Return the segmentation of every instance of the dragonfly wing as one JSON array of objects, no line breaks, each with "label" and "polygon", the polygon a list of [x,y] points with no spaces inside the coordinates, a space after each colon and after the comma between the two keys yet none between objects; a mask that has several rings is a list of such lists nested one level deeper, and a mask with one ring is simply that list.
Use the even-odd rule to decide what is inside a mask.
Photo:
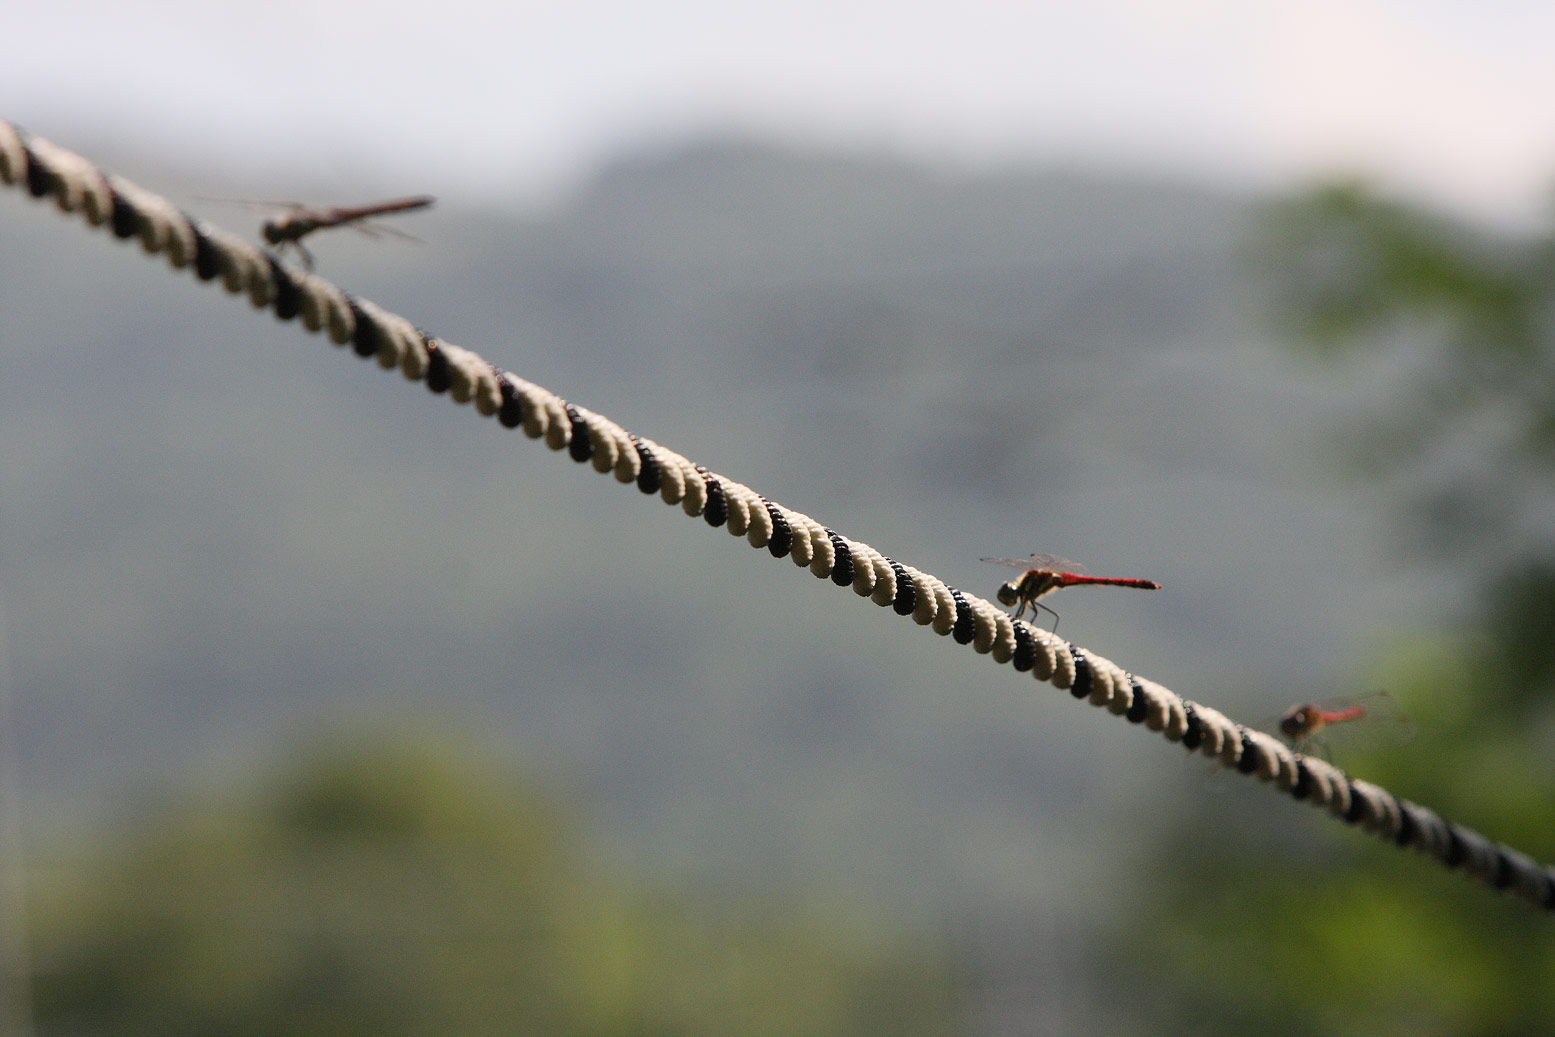
[{"label": "dragonfly wing", "polygon": [[1004,558],[982,558],[980,561],[1023,569],[1042,569],[1078,573],[1084,573],[1084,568],[1076,563],[1054,555],[1034,554],[1018,559]]},{"label": "dragonfly wing", "polygon": [[233,205],[237,205],[253,209],[288,210],[304,208],[300,202],[286,200],[256,199],[208,196],[196,196],[198,200]]},{"label": "dragonfly wing", "polygon": [[979,560],[983,562],[1007,566],[1025,570],[1039,566],[1033,566],[1033,558],[1020,559],[998,558],[986,557]]},{"label": "dragonfly wing", "polygon": [[418,244],[424,244],[423,240],[415,236],[381,222],[362,220],[348,224],[353,228],[371,238],[377,238],[387,235]]},{"label": "dragonfly wing", "polygon": [[1317,706],[1326,711],[1337,712],[1356,706],[1362,707],[1368,717],[1379,718],[1392,718],[1401,716],[1401,711],[1397,701],[1388,691],[1379,690],[1358,695],[1337,697],[1319,702]]},{"label": "dragonfly wing", "polygon": [[1377,691],[1346,699],[1341,699],[1322,704],[1323,709],[1337,711],[1353,706],[1361,706],[1366,712],[1357,720],[1328,724],[1321,734],[1333,747],[1342,751],[1367,751],[1399,745],[1411,740],[1415,734],[1415,726],[1401,711],[1396,699],[1385,691]]}]

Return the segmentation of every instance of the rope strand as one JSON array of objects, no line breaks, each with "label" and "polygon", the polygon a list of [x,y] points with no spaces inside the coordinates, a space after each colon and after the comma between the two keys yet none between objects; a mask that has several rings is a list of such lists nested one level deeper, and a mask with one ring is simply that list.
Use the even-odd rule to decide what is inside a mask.
[{"label": "rope strand", "polygon": [[1333,816],[1546,910],[1555,910],[1555,870],[1374,784],[1350,777],[1327,762],[1295,752],[1272,736],[1243,726],[1045,630],[1012,619],[1001,607],[883,555],[633,432],[493,365],[478,354],[420,331],[410,322],[311,273],[290,269],[240,237],[187,216],[165,199],[116,176],[105,175],[85,159],[0,120],[0,182],[52,200],[65,213],[79,213],[91,227],[107,226],[120,239],[137,238],[146,254],[165,254],[174,270],[192,266],[196,275],[288,320],[298,317],[310,332],[325,332],[331,341],[442,394],[573,458],[705,521],[799,566],[978,652],[1056,687],[1303,801],[1324,808]]}]

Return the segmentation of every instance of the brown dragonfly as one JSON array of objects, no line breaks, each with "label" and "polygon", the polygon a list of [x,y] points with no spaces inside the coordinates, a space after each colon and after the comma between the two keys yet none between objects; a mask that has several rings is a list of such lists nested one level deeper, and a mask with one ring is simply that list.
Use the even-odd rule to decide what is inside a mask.
[{"label": "brown dragonfly", "polygon": [[295,250],[308,271],[313,270],[313,258],[301,242],[302,238],[317,230],[346,225],[370,236],[387,233],[414,241],[414,237],[389,226],[364,222],[372,217],[430,207],[436,199],[423,195],[388,200],[364,205],[314,208],[295,202],[271,202],[240,199],[207,199],[264,208],[280,209],[279,213],[262,224],[261,233],[264,240],[282,252],[289,248]]},{"label": "brown dragonfly", "polygon": [[1029,604],[1034,621],[1039,609],[1053,615],[1055,634],[1059,616],[1053,609],[1039,603],[1039,599],[1063,587],[1094,585],[1124,586],[1145,589],[1160,589],[1160,585],[1153,581],[1136,578],[1089,576],[1077,564],[1051,555],[1033,555],[1025,559],[983,558],[984,562],[1009,566],[1025,570],[1022,576],[1001,585],[996,596],[1001,604],[1017,606],[1012,618],[1019,619]]},{"label": "brown dragonfly", "polygon": [[1273,724],[1259,725],[1269,728],[1277,727],[1281,736],[1296,751],[1310,754],[1315,752],[1326,759],[1330,758],[1329,747],[1336,743],[1342,748],[1357,750],[1376,748],[1401,743],[1414,736],[1414,724],[1400,712],[1397,701],[1386,691],[1376,691],[1354,697],[1294,705],[1279,716]]}]

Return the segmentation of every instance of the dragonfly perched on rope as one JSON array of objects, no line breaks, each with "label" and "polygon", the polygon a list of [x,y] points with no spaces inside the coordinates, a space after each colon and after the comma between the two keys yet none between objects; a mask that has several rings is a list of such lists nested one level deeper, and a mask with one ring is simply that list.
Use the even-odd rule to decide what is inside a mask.
[{"label": "dragonfly perched on rope", "polygon": [[1337,743],[1341,748],[1367,749],[1399,744],[1412,738],[1415,732],[1413,723],[1400,712],[1397,701],[1386,691],[1376,691],[1357,696],[1293,705],[1278,717],[1257,726],[1276,732],[1296,751],[1329,759],[1331,745]]},{"label": "dragonfly perched on rope", "polygon": [[290,248],[296,252],[307,270],[313,270],[313,257],[301,243],[301,239],[317,230],[347,225],[369,236],[386,233],[414,241],[419,239],[384,224],[364,222],[372,217],[421,209],[431,206],[435,200],[432,196],[423,195],[400,198],[357,206],[311,207],[295,202],[272,202],[241,199],[207,199],[264,208],[279,209],[279,213],[263,223],[261,233],[265,241],[276,247],[279,254]]},{"label": "dragonfly perched on rope", "polygon": [[1160,589],[1161,585],[1154,581],[1136,578],[1089,576],[1076,563],[1050,555],[1034,554],[1024,559],[984,558],[980,561],[1023,569],[1023,575],[999,586],[997,600],[1007,606],[1017,606],[1012,618],[1019,620],[1027,607],[1031,606],[1033,623],[1039,609],[1054,616],[1053,629],[1055,633],[1059,617],[1055,611],[1037,600],[1059,589],[1072,586],[1102,585],[1131,587],[1142,589]]}]

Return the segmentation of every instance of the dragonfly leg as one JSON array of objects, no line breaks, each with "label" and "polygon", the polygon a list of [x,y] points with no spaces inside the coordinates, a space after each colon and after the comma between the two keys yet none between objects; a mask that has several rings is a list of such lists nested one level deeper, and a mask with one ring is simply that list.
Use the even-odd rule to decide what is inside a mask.
[{"label": "dragonfly leg", "polygon": [[1288,740],[1292,750],[1305,756],[1318,758],[1332,765],[1333,761],[1330,748],[1325,740],[1305,737],[1299,737]]},{"label": "dragonfly leg", "polygon": [[297,253],[297,259],[302,260],[303,268],[307,271],[313,271],[313,257],[309,257],[307,250],[289,238],[275,246],[275,258],[282,261],[293,252]]},{"label": "dragonfly leg", "polygon": [[1036,611],[1039,609],[1049,613],[1053,618],[1053,623],[1050,632],[1056,635],[1057,628],[1060,617],[1056,611],[1038,602],[1033,601],[1033,619],[1036,619]]},{"label": "dragonfly leg", "polygon": [[314,268],[313,258],[310,252],[298,241],[294,239],[285,239],[275,247],[275,253],[278,258],[284,259],[289,252],[295,252],[304,270],[311,273]]}]

